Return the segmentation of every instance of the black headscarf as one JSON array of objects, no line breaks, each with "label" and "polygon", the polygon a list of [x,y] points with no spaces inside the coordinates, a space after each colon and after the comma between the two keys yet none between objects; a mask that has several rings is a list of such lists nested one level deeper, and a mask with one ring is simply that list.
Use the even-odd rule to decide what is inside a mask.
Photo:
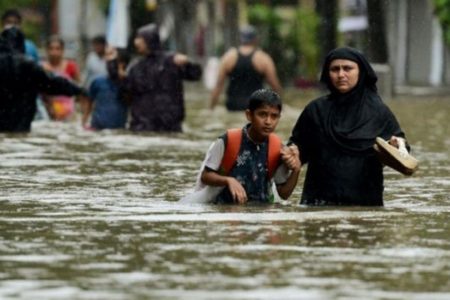
[{"label": "black headscarf", "polygon": [[[360,52],[355,49],[345,47],[332,50],[327,56],[324,63],[320,80],[325,84],[331,92],[328,98],[331,102],[325,122],[325,128],[326,132],[331,138],[341,149],[354,153],[364,153],[371,151],[376,137],[382,135],[383,132],[392,130],[388,128],[391,118],[390,111],[386,108],[378,94],[376,86],[377,76],[367,60]],[[359,78],[357,84],[353,89],[346,93],[339,92],[332,84],[329,73],[330,63],[336,59],[341,59],[350,60],[358,64],[359,70]]]},{"label": "black headscarf", "polygon": [[161,51],[162,47],[158,28],[156,24],[151,23],[151,24],[146,25],[138,29],[137,35],[141,37],[145,40],[146,44],[150,51],[150,54],[153,53]]},{"label": "black headscarf", "polygon": [[6,52],[11,53],[11,52],[15,53],[24,54],[25,52],[25,37],[21,30],[16,27],[13,26],[2,31],[1,36],[3,39],[1,47],[1,51],[4,53]]}]

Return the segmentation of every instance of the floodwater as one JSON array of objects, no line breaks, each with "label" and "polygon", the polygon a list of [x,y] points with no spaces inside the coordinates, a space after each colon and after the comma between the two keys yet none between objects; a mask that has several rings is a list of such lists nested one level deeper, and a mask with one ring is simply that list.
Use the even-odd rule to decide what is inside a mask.
[{"label": "floodwater", "polygon": [[[298,206],[304,172],[291,200],[281,201],[272,206],[242,206],[184,205],[176,201],[192,190],[199,165],[210,142],[228,127],[241,126],[245,120],[243,114],[226,114],[222,107],[211,113],[206,108],[206,94],[188,93],[188,118],[183,135],[136,135],[125,132],[106,131],[97,133],[84,131],[77,124],[34,122],[32,133],[25,135],[0,135],[0,299],[450,299],[450,127],[448,121],[450,114],[450,99],[420,98],[407,97],[388,103],[397,116],[412,145],[414,154],[421,162],[419,171],[413,177],[406,177],[385,168],[385,208],[338,207],[308,208]],[[309,96],[298,92],[287,92],[286,103],[278,133],[285,139]]]}]

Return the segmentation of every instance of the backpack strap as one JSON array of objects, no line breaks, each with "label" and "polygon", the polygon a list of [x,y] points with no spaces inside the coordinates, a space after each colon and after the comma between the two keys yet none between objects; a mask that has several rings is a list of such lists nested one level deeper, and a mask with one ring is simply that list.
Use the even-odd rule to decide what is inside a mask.
[{"label": "backpack strap", "polygon": [[[220,169],[220,173],[224,175],[228,175],[231,170],[234,166],[240,150],[242,139],[242,128],[228,129],[226,133],[227,138],[224,153],[221,164]],[[275,171],[279,165],[280,159],[282,142],[279,136],[273,133],[269,135],[267,164],[268,168],[268,178],[270,179],[274,176]]]},{"label": "backpack strap", "polygon": [[268,147],[268,157],[267,161],[268,169],[268,178],[270,179],[274,176],[275,171],[279,165],[281,152],[282,142],[280,138],[280,137],[273,133],[272,132],[269,136]]},{"label": "backpack strap", "polygon": [[220,173],[224,175],[228,175],[235,163],[238,156],[242,140],[242,128],[231,129],[227,130],[226,134],[227,138],[224,153],[222,160],[220,169]]}]

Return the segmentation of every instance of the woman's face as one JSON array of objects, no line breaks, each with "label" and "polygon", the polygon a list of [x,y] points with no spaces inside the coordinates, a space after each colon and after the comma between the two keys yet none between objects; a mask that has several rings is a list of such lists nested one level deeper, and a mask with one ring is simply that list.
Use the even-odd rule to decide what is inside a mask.
[{"label": "woman's face", "polygon": [[341,93],[346,93],[350,91],[357,85],[359,77],[359,68],[358,64],[350,60],[342,59],[336,59],[331,62],[329,69],[329,74],[331,81],[332,85]]},{"label": "woman's face", "polygon": [[137,36],[134,40],[134,45],[136,49],[139,54],[144,55],[148,53],[149,51],[149,50],[145,41],[143,37]]},{"label": "woman's face", "polygon": [[62,59],[64,53],[64,49],[61,43],[54,41],[49,44],[47,50],[48,56],[50,60],[55,60]]}]

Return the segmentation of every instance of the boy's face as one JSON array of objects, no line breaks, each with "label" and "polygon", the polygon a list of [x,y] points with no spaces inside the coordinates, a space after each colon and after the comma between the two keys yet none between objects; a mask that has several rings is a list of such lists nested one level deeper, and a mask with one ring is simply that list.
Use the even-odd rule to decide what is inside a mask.
[{"label": "boy's face", "polygon": [[279,121],[281,113],[278,107],[269,105],[265,105],[258,108],[252,112],[250,110],[246,110],[246,115],[248,120],[251,124],[251,130],[257,139],[264,139],[270,135],[270,133],[274,132]]}]

